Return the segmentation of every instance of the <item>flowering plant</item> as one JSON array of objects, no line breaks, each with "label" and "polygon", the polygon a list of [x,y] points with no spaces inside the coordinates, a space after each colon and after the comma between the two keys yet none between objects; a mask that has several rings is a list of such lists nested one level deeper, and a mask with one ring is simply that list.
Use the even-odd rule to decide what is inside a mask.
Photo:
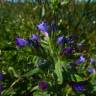
[{"label": "flowering plant", "polygon": [[[89,0],[86,4],[76,5],[73,1],[66,3],[57,1],[59,0],[54,0],[54,2],[51,2],[50,6],[46,2],[40,5],[36,4],[37,5],[24,4],[24,6],[21,4],[17,4],[13,6],[9,3],[4,5],[3,4],[4,8],[1,7],[8,17],[6,17],[4,13],[0,11],[0,14],[4,17],[0,17],[1,23],[2,28],[0,29],[1,33],[0,32],[1,37],[0,48],[0,94],[3,96],[95,96],[96,90],[96,72],[95,63],[96,65],[95,46],[96,44],[94,43],[96,40],[94,36],[96,35],[95,28],[96,17],[93,13],[90,19],[89,17],[91,12],[95,13],[94,6],[89,5]],[[19,9],[22,5],[22,12],[18,13]],[[10,17],[8,12],[7,13],[10,9]],[[93,33],[90,33],[90,29],[91,31]],[[14,8],[14,11],[11,9]]]}]

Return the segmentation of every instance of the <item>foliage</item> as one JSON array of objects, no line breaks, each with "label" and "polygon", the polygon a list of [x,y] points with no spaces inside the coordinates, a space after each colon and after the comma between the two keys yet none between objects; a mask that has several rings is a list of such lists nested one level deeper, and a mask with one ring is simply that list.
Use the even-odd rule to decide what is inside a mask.
[{"label": "foliage", "polygon": [[[88,71],[88,68],[96,68],[96,63],[95,61],[92,65],[90,62],[90,58],[94,58],[96,61],[96,47],[96,11],[96,4],[88,2],[86,3],[75,4],[73,0],[70,1],[65,3],[58,0],[52,0],[55,2],[47,3],[49,2],[41,3],[33,3],[35,4],[28,3],[20,3],[12,4],[10,3],[0,4],[0,69],[3,75],[3,79],[0,83],[1,84],[3,84],[3,90],[1,93],[2,96],[86,96],[95,96],[96,90],[96,83],[95,85],[96,79],[96,69],[91,75]],[[38,47],[33,44],[32,46],[27,45],[23,47],[18,47],[16,44],[15,40],[16,36],[20,36],[22,38],[26,39],[26,40],[32,36],[32,34],[36,34],[40,36],[40,43],[39,41],[40,46]],[[43,21],[44,21],[48,23],[49,33],[48,37],[47,37],[38,30],[36,25]],[[70,38],[75,42],[71,44],[67,43],[69,42],[59,45],[56,44],[58,36],[63,36],[70,39]],[[86,81],[86,84],[84,83],[85,88],[83,92],[79,92],[75,90],[73,84],[76,82],[82,83],[83,85],[82,81]],[[48,84],[48,88],[44,91],[39,88],[38,85],[40,81],[46,81]],[[86,61],[80,64],[75,65],[75,60],[77,60],[82,53],[86,59]],[[62,49],[70,46],[74,49],[73,50],[72,54],[66,54],[62,50]],[[80,44],[84,46],[76,46]]]}]

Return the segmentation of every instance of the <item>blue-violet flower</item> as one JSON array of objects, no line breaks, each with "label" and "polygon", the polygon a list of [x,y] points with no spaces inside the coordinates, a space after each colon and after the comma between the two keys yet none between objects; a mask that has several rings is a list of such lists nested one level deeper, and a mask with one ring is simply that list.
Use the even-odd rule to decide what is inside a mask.
[{"label": "blue-violet flower", "polygon": [[67,47],[63,49],[63,54],[67,55],[72,54],[73,50],[73,48],[69,47]]},{"label": "blue-violet flower", "polygon": [[44,91],[45,90],[48,88],[48,83],[44,81],[40,81],[38,85],[40,89]]},{"label": "blue-violet flower", "polygon": [[44,32],[48,32],[48,28],[47,23],[43,22],[39,24],[38,23],[37,27],[40,31]]},{"label": "blue-violet flower", "polygon": [[16,45],[20,47],[26,46],[28,43],[28,41],[24,39],[17,37],[16,38]]},{"label": "blue-violet flower", "polygon": [[64,36],[60,36],[59,38],[58,36],[57,43],[58,45],[63,43]]},{"label": "blue-violet flower", "polygon": [[81,55],[80,58],[75,61],[75,64],[79,64],[84,63],[86,59],[84,59],[86,58]]},{"label": "blue-violet flower", "polygon": [[71,82],[71,85],[74,91],[75,90],[77,92],[81,92],[85,90],[85,86],[87,82],[85,81],[81,81],[79,82]]},{"label": "blue-violet flower", "polygon": [[33,34],[30,39],[30,40],[35,41],[39,41],[39,39],[40,39],[38,35],[34,34]]}]

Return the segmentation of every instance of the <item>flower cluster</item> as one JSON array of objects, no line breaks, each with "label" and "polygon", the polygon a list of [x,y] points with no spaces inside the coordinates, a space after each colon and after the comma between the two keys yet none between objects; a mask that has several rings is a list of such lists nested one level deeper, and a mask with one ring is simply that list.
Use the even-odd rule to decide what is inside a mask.
[{"label": "flower cluster", "polygon": [[[72,36],[74,35],[67,37],[63,35],[62,35],[58,37],[56,41],[57,46],[62,46],[62,49],[61,47],[60,52],[62,57],[65,56],[71,56],[73,54],[74,56],[74,52],[76,52],[74,45],[78,46],[76,47],[81,47],[82,45],[82,43],[79,43],[75,41],[76,36]],[[31,45],[31,46],[35,44],[37,44],[37,45],[41,43],[39,42],[41,38],[37,34],[33,34],[30,38],[26,39],[20,38],[21,37],[16,37],[16,45],[20,47],[23,47],[27,45]],[[86,81],[76,82],[71,81],[71,86],[73,89],[74,90],[78,92],[81,92],[85,90],[85,85],[84,85]],[[48,27],[47,23],[45,22],[41,22],[41,23],[37,25],[38,30],[42,31],[40,32],[43,33],[45,37],[48,37],[49,36]],[[84,62],[88,61],[86,57],[87,56],[82,55],[84,54],[82,53],[81,52],[77,59],[73,60],[73,62],[74,64],[79,66],[81,64],[86,63]],[[48,87],[48,83],[44,81],[41,81],[38,83],[39,89],[44,90],[46,90]],[[92,74],[92,73],[96,73],[96,70],[94,68],[90,68],[89,67],[88,72]],[[89,58],[90,64],[94,64],[95,63],[95,59],[94,58],[90,58],[90,60]],[[2,80],[2,76],[0,74],[0,80]]]},{"label": "flower cluster", "polygon": [[[33,41],[34,44],[34,42],[37,43],[39,42],[40,38],[37,34],[33,34],[30,38],[27,39],[29,40],[21,38],[18,36],[16,38],[16,45],[20,47],[23,47],[27,45],[31,45]],[[37,28],[42,32],[43,32],[46,37],[48,37],[48,28],[47,23],[43,22],[39,24],[38,23]]]},{"label": "flower cluster", "polygon": [[30,37],[32,38],[27,39],[29,40],[18,37],[16,37],[16,45],[20,47],[23,47],[27,45],[31,45],[33,41],[34,42],[38,42],[39,40],[39,36],[35,34],[34,34]]}]

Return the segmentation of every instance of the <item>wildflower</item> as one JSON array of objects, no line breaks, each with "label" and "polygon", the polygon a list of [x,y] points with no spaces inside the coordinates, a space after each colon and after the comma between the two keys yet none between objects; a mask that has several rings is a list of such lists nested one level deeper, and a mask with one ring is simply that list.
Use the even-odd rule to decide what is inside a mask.
[{"label": "wildflower", "polygon": [[73,89],[76,91],[83,91],[84,89],[84,88],[83,84],[74,83],[73,85]]},{"label": "wildflower", "polygon": [[20,47],[26,46],[28,43],[28,41],[24,39],[17,37],[16,38],[16,45]]},{"label": "wildflower", "polygon": [[79,64],[84,63],[86,59],[84,59],[86,58],[81,55],[80,58],[75,61],[75,64]]},{"label": "wildflower", "polygon": [[57,38],[57,43],[58,45],[64,43],[69,43],[70,41],[70,39],[63,36],[61,36]]},{"label": "wildflower", "polygon": [[39,24],[38,23],[37,27],[39,30],[43,32],[43,33],[48,32],[48,28],[47,23],[43,22]]},{"label": "wildflower", "polygon": [[33,34],[30,39],[30,40],[35,41],[39,41],[39,36],[35,34]]},{"label": "wildflower", "polygon": [[64,36],[60,36],[57,40],[57,44],[62,44],[63,42]]},{"label": "wildflower", "polygon": [[0,80],[3,80],[3,75],[4,74],[0,73]]},{"label": "wildflower", "polygon": [[72,54],[73,50],[73,48],[69,47],[67,47],[63,49],[63,54],[67,55]]},{"label": "wildflower", "polygon": [[28,43],[28,44],[30,47],[35,46],[33,47],[39,48],[41,46],[39,42],[40,38],[38,35],[34,34],[31,36],[32,37],[27,39]]},{"label": "wildflower", "polygon": [[77,92],[81,92],[85,90],[85,86],[87,82],[86,80],[84,81],[76,82],[72,82],[70,83],[74,91],[75,90]]},{"label": "wildflower", "polygon": [[95,59],[94,58],[90,58],[90,62],[91,64],[95,63]]},{"label": "wildflower", "polygon": [[44,91],[45,90],[48,88],[48,83],[44,81],[41,81],[41,83],[40,81],[38,85],[40,89]]},{"label": "wildflower", "polygon": [[96,72],[95,68],[88,68],[88,72],[91,74],[95,74]]},{"label": "wildflower", "polygon": [[85,58],[82,56],[80,56],[80,62],[83,62],[81,63],[85,62]]}]

